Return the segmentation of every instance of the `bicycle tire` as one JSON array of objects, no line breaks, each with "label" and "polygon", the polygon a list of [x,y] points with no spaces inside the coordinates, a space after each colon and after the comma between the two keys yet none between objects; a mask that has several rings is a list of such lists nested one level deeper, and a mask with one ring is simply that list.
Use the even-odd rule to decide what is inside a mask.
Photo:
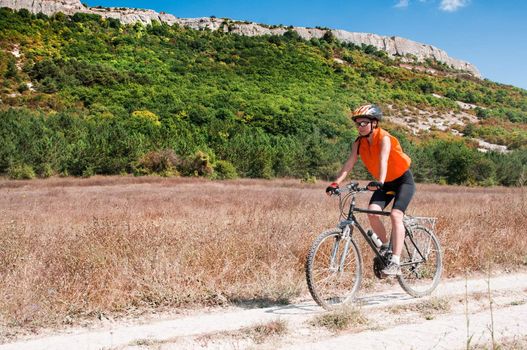
[{"label": "bicycle tire", "polygon": [[337,250],[337,255],[339,262],[345,247],[345,241],[341,239],[342,229],[331,229],[323,232],[316,238],[311,247],[306,262],[306,278],[308,287],[311,295],[318,305],[327,310],[335,309],[344,304],[352,301],[361,284],[362,276],[362,258],[357,245],[351,236],[349,239],[349,249],[344,261],[344,271],[332,271],[330,264],[330,260],[331,252],[336,244]]},{"label": "bicycle tire", "polygon": [[[410,236],[406,233],[401,258],[401,275],[397,276],[398,281],[403,290],[413,297],[422,297],[430,294],[436,288],[440,281],[442,272],[442,254],[440,245],[438,240],[432,232],[426,228],[421,226],[415,226],[411,228],[412,241]],[[426,259],[424,262],[419,253],[423,254]],[[415,248],[416,244],[419,250]]]}]

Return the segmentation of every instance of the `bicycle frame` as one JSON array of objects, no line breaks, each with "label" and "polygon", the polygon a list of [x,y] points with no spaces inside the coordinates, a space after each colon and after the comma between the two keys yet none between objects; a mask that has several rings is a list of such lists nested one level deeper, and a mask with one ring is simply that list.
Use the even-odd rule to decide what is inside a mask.
[{"label": "bicycle frame", "polygon": [[[391,212],[383,211],[373,210],[361,208],[356,208],[355,197],[355,193],[353,193],[349,209],[346,220],[344,220],[339,223],[339,227],[344,228],[343,226],[347,226],[350,227],[350,236],[352,236],[352,227],[356,227],[375,254],[384,262],[384,260],[380,254],[379,248],[374,244],[372,240],[368,235],[365,229],[361,225],[357,219],[354,213],[359,213],[374,214],[384,216],[389,216]],[[347,251],[344,252],[347,254]]]},{"label": "bicycle frame", "polygon": [[[342,236],[346,242],[343,253],[340,260],[338,270],[342,271],[344,260],[349,248],[349,241],[346,237],[352,237],[353,227],[356,227],[375,254],[386,267],[386,262],[380,254],[380,249],[375,245],[370,237],[357,219],[354,213],[362,213],[379,215],[384,216],[390,216],[391,212],[385,211],[373,210],[356,207],[355,198],[356,193],[362,192],[364,189],[358,189],[357,184],[352,184],[352,190],[354,187],[355,191],[350,191],[352,196],[350,205],[346,219],[341,221],[338,226],[344,231]],[[406,225],[404,225],[405,229],[405,236],[408,236],[413,245],[422,260],[418,261],[412,261],[405,263],[401,263],[401,266],[413,265],[418,263],[425,262],[427,259],[413,239],[410,228]],[[331,257],[330,266],[334,266],[338,246],[340,242],[336,242]],[[410,249],[404,241],[405,248],[408,250]]]}]

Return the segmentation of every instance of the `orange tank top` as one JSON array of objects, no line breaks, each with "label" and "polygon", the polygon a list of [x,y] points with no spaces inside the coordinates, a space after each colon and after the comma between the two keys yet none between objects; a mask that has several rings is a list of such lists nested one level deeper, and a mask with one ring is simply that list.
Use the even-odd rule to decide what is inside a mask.
[{"label": "orange tank top", "polygon": [[376,128],[373,133],[372,137],[372,141],[371,145],[365,137],[359,139],[359,154],[362,161],[369,172],[375,179],[379,180],[380,170],[380,162],[381,142],[384,136],[389,136],[391,144],[387,167],[387,173],[385,182],[393,181],[401,176],[410,168],[411,160],[409,156],[404,153],[397,139],[386,131],[380,128]]}]

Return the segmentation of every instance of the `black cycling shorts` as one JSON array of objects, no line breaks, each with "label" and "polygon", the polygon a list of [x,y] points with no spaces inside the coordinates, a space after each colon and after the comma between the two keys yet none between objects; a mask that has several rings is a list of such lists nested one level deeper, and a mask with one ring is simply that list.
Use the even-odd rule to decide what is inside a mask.
[{"label": "black cycling shorts", "polygon": [[402,176],[392,181],[384,183],[383,188],[375,191],[372,196],[369,203],[379,205],[384,210],[395,197],[393,209],[400,209],[404,214],[415,192],[415,185],[411,171],[407,170]]}]

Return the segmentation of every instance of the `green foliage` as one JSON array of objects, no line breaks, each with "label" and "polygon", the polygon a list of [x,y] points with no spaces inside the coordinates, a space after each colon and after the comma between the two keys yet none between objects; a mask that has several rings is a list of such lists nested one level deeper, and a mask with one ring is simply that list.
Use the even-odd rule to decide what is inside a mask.
[{"label": "green foliage", "polygon": [[18,86],[17,91],[20,93],[22,93],[28,90],[29,90],[29,88],[27,84],[26,83],[22,83]]},{"label": "green foliage", "polygon": [[474,124],[470,123],[467,123],[463,129],[463,132],[464,136],[469,137],[474,137],[475,133],[475,128]]},{"label": "green foliage", "polygon": [[145,128],[152,128],[159,127],[161,126],[161,122],[159,121],[159,117],[155,114],[147,110],[144,110],[140,111],[135,111],[131,113],[131,116],[140,127]]},{"label": "green foliage", "polygon": [[308,173],[307,172],[301,180],[302,183],[313,184],[315,184],[317,181],[316,177],[311,175]]},{"label": "green foliage", "polygon": [[284,38],[285,38],[292,41],[300,41],[301,39],[301,38],[297,31],[292,30],[288,30],[283,34]]},{"label": "green foliage", "polygon": [[469,124],[465,129],[465,135],[469,136],[482,138],[488,142],[507,146],[510,149],[518,149],[527,146],[527,129],[518,128],[506,123],[501,123],[491,120],[490,123],[482,123],[478,125],[473,125]]},{"label": "green foliage", "polygon": [[70,86],[111,86],[118,83],[122,83],[134,79],[102,64],[95,64],[75,59],[71,59],[67,61],[60,59],[46,59],[34,64],[29,74],[32,79],[39,82],[41,90],[48,93],[52,93]]},{"label": "green foliage", "polygon": [[273,164],[274,150],[271,144],[271,137],[265,133],[260,129],[247,129],[246,132],[239,133],[228,140],[226,152],[222,156],[236,165],[239,174],[244,177],[265,178],[270,178],[274,175],[272,166]]},{"label": "green foliage", "polygon": [[215,163],[213,168],[214,170],[214,178],[223,180],[226,179],[234,179],[238,177],[238,175],[236,169],[233,164],[227,161],[223,160],[220,160]]},{"label": "green foliage", "polygon": [[7,79],[18,78],[18,70],[16,66],[16,62],[15,58],[11,55],[9,55],[7,66],[7,68],[4,74],[4,77]]},{"label": "green foliage", "polygon": [[35,177],[35,173],[33,169],[30,165],[24,164],[15,164],[11,166],[10,166],[7,172],[8,175],[10,179],[20,180],[23,179],[32,179]]},{"label": "green foliage", "polygon": [[334,35],[331,30],[327,30],[323,36],[322,39],[328,43],[333,43],[337,40],[336,39]]},{"label": "green foliage", "polygon": [[189,176],[205,176],[210,177],[213,173],[213,168],[211,158],[208,154],[202,151],[198,151],[192,156],[185,160],[181,166],[182,174]]},{"label": "green foliage", "polygon": [[488,118],[490,114],[488,110],[487,109],[483,109],[479,107],[477,107],[476,110],[476,115],[478,119],[486,119]]},{"label": "green foliage", "polygon": [[[162,23],[124,25],[117,21],[90,14],[77,14],[70,17],[59,13],[51,17],[1,8],[0,13],[0,97],[4,103],[0,110],[0,173],[5,174],[17,164],[26,164],[42,177],[58,174],[81,176],[124,173],[199,176],[229,178],[233,176],[269,178],[279,176],[333,178],[346,158],[356,134],[347,114],[351,108],[368,101],[401,109],[410,107],[457,110],[456,100],[479,104],[476,115],[483,121],[496,120],[495,124],[473,126],[470,135],[505,144],[523,154],[527,138],[522,128],[517,130],[505,123],[526,124],[527,94],[524,90],[469,78],[435,62],[428,63],[436,69],[444,69],[448,74],[433,76],[399,67],[398,62],[372,46],[339,43],[328,29],[323,38],[306,41],[290,29],[282,36],[247,37],[222,32],[198,31]],[[502,173],[501,167],[513,167],[512,155],[482,155],[461,141],[430,141],[414,144],[398,133],[403,148],[412,155],[416,177],[421,181],[457,183],[516,184]],[[17,61],[9,52],[15,44],[23,54]],[[354,173],[359,177],[369,177],[360,163]],[[517,178],[522,171],[514,168],[510,175]],[[31,82],[37,91],[30,91],[27,82]],[[341,58],[345,63],[336,63],[334,58]],[[448,98],[435,98],[433,92]]]},{"label": "green foliage", "polygon": [[416,181],[423,182],[430,182],[450,184],[463,184],[500,185],[511,186],[518,185],[527,162],[527,149],[522,149],[507,153],[492,152],[485,154],[467,146],[461,141],[432,140],[409,150],[413,163],[412,168]]},{"label": "green foliage", "polygon": [[449,184],[457,184],[466,183],[469,179],[469,168],[474,151],[468,148],[462,141],[454,142],[439,140],[434,140],[416,150],[414,157],[413,155],[415,177],[417,181],[435,182],[442,178]]},{"label": "green foliage", "polygon": [[47,163],[42,163],[44,164],[40,164],[37,168],[37,171],[38,177],[43,178],[47,178],[53,176],[55,173],[51,165]]},{"label": "green foliage", "polygon": [[522,149],[520,150],[516,150],[508,154],[502,154],[493,152],[489,154],[489,158],[496,166],[496,183],[508,186],[514,186],[525,185],[524,181],[527,174],[527,149]]}]

